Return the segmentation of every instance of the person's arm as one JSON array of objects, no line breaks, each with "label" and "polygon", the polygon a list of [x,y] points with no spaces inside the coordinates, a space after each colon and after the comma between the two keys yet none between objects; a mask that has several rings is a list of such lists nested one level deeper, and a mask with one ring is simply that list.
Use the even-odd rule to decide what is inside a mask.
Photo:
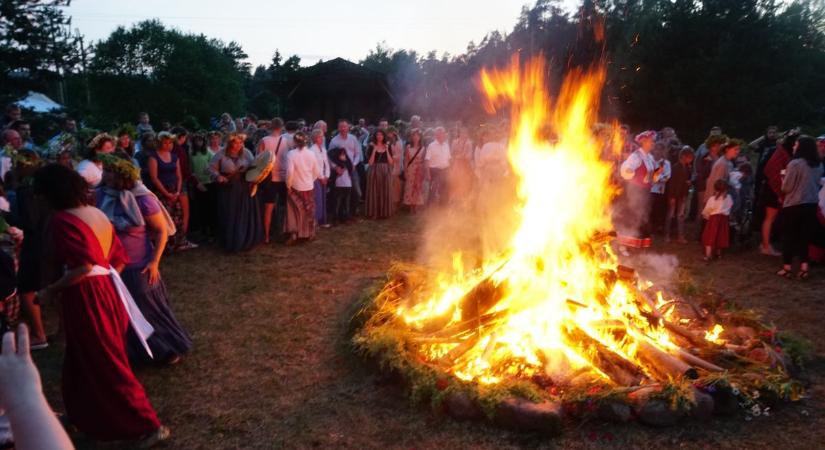
[{"label": "person's arm", "polygon": [[44,288],[37,293],[37,298],[47,301],[54,297],[58,293],[64,289],[78,283],[87,275],[91,272],[93,266],[89,264],[85,264],[74,268],[67,271],[60,279]]},{"label": "person's arm", "polygon": [[393,163],[394,165],[394,159],[392,155],[394,144],[392,146],[388,146],[387,149],[388,163],[392,165]]},{"label": "person's arm", "polygon": [[176,170],[177,180],[176,191],[173,195],[178,196],[181,194],[182,190],[182,186],[183,180],[182,175],[181,162],[180,158],[178,158],[176,164]]},{"label": "person's arm", "polygon": [[624,161],[620,167],[620,174],[623,179],[627,180],[631,180],[635,175],[636,169],[640,166],[642,162],[640,158],[634,153],[633,153]]},{"label": "person's arm", "polygon": [[155,285],[159,279],[159,265],[168,240],[168,231],[165,216],[160,212],[144,217],[147,225],[154,234],[154,252],[152,258],[141,273],[149,273],[149,285]]},{"label": "person's arm", "polygon": [[286,185],[288,190],[292,188],[293,179],[294,173],[294,158],[287,158],[287,168],[286,175],[287,173]]},{"label": "person's arm", "polygon": [[210,176],[210,178],[219,183],[224,183],[228,180],[220,173],[221,157],[222,157],[221,153],[216,153],[210,162],[207,170]]},{"label": "person's arm", "polygon": [[159,180],[158,175],[158,164],[156,158],[152,157],[148,157],[148,161],[149,177],[153,184],[156,188],[163,196],[168,198],[173,196],[167,191]]},{"label": "person's arm", "polygon": [[799,183],[799,179],[801,175],[801,171],[797,170],[798,165],[794,164],[793,166],[789,164],[787,168],[786,174],[784,178],[781,182],[781,193],[786,195],[794,191]]},{"label": "person's arm", "polygon": [[15,442],[15,448],[19,450],[35,450],[44,449],[67,450],[74,448],[68,436],[49,406],[42,392],[40,375],[30,357],[29,334],[27,327],[21,323],[17,330],[17,337],[11,332],[5,333],[2,339],[2,354],[0,354],[0,404],[5,410],[10,423]]},{"label": "person's arm", "polygon": [[372,166],[374,163],[375,156],[377,152],[376,153],[375,147],[370,146],[368,149],[369,154],[368,165]]}]

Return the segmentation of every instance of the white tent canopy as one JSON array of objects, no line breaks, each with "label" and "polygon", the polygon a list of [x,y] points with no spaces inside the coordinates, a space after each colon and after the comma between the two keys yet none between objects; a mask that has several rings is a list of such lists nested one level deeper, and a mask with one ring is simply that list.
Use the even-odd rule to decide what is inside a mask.
[{"label": "white tent canopy", "polygon": [[30,109],[36,112],[45,113],[50,111],[63,109],[63,106],[53,100],[44,94],[37,92],[29,91],[27,96],[16,102],[20,107]]}]

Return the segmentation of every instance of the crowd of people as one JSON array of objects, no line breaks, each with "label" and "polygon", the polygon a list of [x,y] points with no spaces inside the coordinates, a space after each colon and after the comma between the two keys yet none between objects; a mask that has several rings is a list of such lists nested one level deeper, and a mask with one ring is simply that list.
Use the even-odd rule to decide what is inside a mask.
[{"label": "crowd of people", "polygon": [[[822,174],[825,157],[825,135],[816,138],[802,134],[798,128],[780,134],[777,127],[770,126],[764,135],[749,143],[723,135],[720,127],[712,128],[707,138],[696,150],[681,142],[672,128],[639,133],[632,139],[625,128],[619,161],[620,182],[624,187],[616,208],[616,222],[619,233],[620,251],[627,253],[629,248],[649,248],[655,234],[682,244],[689,243],[684,222],[701,218],[697,239],[701,242],[706,262],[721,257],[723,250],[736,243],[746,245],[752,232],[759,231],[759,252],[765,255],[782,257],[782,265],[776,274],[788,278],[808,279],[810,260],[825,261],[825,179]],[[799,263],[797,274],[792,274],[794,261]],[[775,243],[779,244],[781,251],[775,250]]]},{"label": "crowd of people", "polygon": [[[66,351],[63,376],[64,422],[90,437],[103,440],[140,440],[149,445],[166,440],[170,430],[162,426],[132,368],[176,364],[193,348],[192,339],[175,317],[159,266],[165,255],[216,243],[231,254],[277,243],[293,245],[317,239],[319,229],[345,226],[362,217],[381,221],[403,210],[414,215],[426,207],[452,205],[489,186],[506,185],[511,173],[507,156],[507,124],[481,126],[476,131],[459,125],[425,124],[420,117],[394,122],[339,119],[333,130],[323,121],[241,118],[223,114],[206,130],[190,130],[164,122],[157,131],[146,113],[139,114],[136,122],[80,143],[77,121],[66,118],[59,134],[37,146],[32,140],[30,124],[12,104],[2,119],[0,223],[8,244],[0,262],[8,280],[4,304],[18,297],[30,331],[25,333],[33,351],[49,346],[41,315],[41,304],[58,299]],[[695,240],[700,241],[706,261],[722,256],[722,251],[758,229],[761,253],[779,256],[772,244],[781,243],[782,266],[777,275],[805,279],[818,248],[825,248],[825,191],[822,187],[825,135],[815,139],[793,130],[780,134],[775,126],[750,144],[726,136],[716,126],[697,150],[683,144],[671,127],[632,135],[626,126],[603,141],[616,168],[614,182],[622,188],[613,208],[621,253],[651,246],[653,235],[681,244],[689,243],[686,221],[702,219]],[[795,275],[791,267],[795,259],[800,263]]]}]

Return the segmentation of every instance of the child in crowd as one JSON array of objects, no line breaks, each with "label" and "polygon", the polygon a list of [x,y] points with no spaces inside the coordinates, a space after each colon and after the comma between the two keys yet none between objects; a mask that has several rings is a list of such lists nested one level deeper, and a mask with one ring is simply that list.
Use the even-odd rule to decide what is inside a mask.
[{"label": "child in crowd", "polygon": [[677,163],[672,167],[671,176],[667,183],[666,189],[667,207],[667,212],[664,231],[666,242],[672,238],[671,229],[674,218],[676,221],[677,243],[686,244],[684,228],[688,203],[688,197],[692,183],[692,169],[694,158],[694,150],[689,146],[684,146],[680,151]]},{"label": "child in crowd", "polygon": [[727,181],[723,179],[718,179],[713,186],[713,194],[708,199],[702,212],[702,216],[707,222],[702,234],[702,241],[705,251],[704,261],[710,261],[714,256],[721,257],[721,251],[729,246],[729,217],[733,204],[733,200],[729,192],[729,185]]}]

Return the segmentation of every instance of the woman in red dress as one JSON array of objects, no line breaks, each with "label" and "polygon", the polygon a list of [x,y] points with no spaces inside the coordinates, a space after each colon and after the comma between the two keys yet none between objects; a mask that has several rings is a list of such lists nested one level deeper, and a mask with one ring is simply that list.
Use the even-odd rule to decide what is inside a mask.
[{"label": "woman in red dress", "polygon": [[66,269],[64,276],[38,293],[42,301],[59,295],[66,340],[62,388],[68,421],[91,438],[102,440],[142,440],[145,447],[169,438],[169,430],[160,424],[142,386],[131,370],[125,349],[126,335],[131,319],[139,321],[143,317],[137,317],[129,311],[115,284],[117,277],[114,270],[124,267],[126,256],[110,222],[102,212],[86,204],[86,183],[78,174],[64,166],[50,165],[38,170],[34,176],[35,194],[42,196],[54,211],[50,225],[50,233],[55,262]]}]

